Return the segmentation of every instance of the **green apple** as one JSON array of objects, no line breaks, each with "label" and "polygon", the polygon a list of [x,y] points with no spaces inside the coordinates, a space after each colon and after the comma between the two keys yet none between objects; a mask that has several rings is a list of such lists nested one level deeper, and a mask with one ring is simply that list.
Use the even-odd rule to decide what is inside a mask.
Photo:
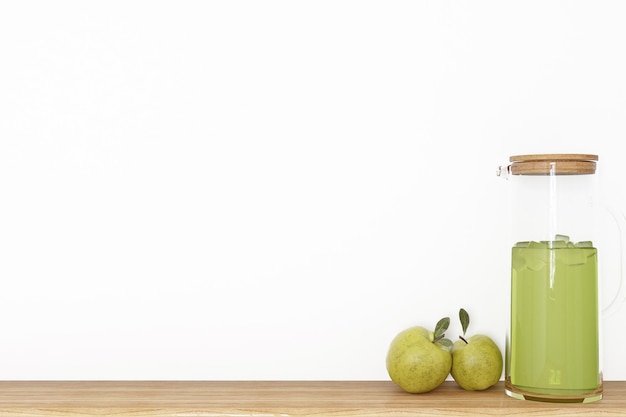
[{"label": "green apple", "polygon": [[499,380],[501,376],[503,365],[502,355],[500,350],[490,337],[483,335],[475,335],[465,340],[460,340],[455,342],[452,349],[452,365],[451,374],[455,381],[465,390],[484,390],[496,384]]},{"label": "green apple", "polygon": [[434,333],[423,327],[419,326],[409,328],[399,333],[390,344],[386,359],[386,365],[388,373],[393,382],[406,391],[412,393],[425,393],[433,390],[443,383],[449,374],[452,366],[452,357],[449,346],[451,342],[443,337],[443,332],[448,326],[442,330],[439,324]]},{"label": "green apple", "polygon": [[[478,334],[468,338],[460,336],[460,340],[456,341],[452,348],[452,364],[451,375],[460,387],[467,390],[484,390],[496,384],[499,380],[501,376],[503,367],[503,361],[501,351],[493,340],[487,336]],[[460,314],[464,335],[469,323],[469,316],[465,310],[461,309]]]}]

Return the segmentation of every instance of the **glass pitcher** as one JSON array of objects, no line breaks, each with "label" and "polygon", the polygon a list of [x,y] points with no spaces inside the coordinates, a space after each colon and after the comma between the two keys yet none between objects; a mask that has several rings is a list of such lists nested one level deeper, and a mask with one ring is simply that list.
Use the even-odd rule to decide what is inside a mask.
[{"label": "glass pitcher", "polygon": [[601,361],[600,314],[598,272],[598,258],[603,253],[596,246],[598,231],[599,182],[596,173],[597,155],[581,154],[537,154],[512,156],[508,166],[500,167],[500,171],[510,182],[511,245],[511,291],[510,320],[506,343],[505,378],[505,391],[509,396],[520,399],[559,402],[590,402],[602,399],[603,387]]}]

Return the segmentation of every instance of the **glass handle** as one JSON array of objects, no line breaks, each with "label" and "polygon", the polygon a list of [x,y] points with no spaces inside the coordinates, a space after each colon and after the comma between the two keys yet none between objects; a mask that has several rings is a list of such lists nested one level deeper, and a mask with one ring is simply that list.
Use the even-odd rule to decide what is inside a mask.
[{"label": "glass handle", "polygon": [[619,282],[617,290],[615,294],[607,306],[603,308],[602,313],[607,314],[614,311],[626,302],[626,286],[624,282],[625,267],[624,267],[626,256],[626,248],[624,245],[624,235],[626,232],[626,215],[622,210],[617,208],[613,209],[606,209],[608,211],[618,227],[619,255],[619,267],[618,272],[619,278]]}]

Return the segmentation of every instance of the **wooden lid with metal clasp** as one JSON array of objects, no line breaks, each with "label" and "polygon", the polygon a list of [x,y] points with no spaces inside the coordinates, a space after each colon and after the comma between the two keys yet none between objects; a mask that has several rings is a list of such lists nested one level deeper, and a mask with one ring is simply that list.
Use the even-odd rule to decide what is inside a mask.
[{"label": "wooden lid with metal clasp", "polygon": [[516,155],[509,158],[510,163],[509,170],[510,174],[515,175],[574,175],[595,174],[598,155],[588,154],[530,154],[528,155]]}]

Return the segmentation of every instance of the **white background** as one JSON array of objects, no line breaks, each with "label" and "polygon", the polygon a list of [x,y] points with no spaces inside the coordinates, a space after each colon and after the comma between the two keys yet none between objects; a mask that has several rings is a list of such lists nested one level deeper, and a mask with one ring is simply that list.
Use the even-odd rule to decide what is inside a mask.
[{"label": "white background", "polygon": [[[387,379],[384,361],[389,342],[400,330],[413,325],[433,326],[442,316],[452,316],[451,338],[460,333],[457,310],[464,306],[473,318],[469,333],[488,333],[504,349],[508,303],[509,247],[506,218],[507,184],[494,173],[513,154],[552,152],[597,153],[608,199],[625,210],[623,144],[626,133],[626,3],[617,1],[316,1],[212,1],[2,2],[0,10],[0,379]],[[626,379],[624,355],[626,309],[620,305],[604,318],[604,379]],[[603,301],[607,305],[618,285],[616,275],[605,279]]]}]

